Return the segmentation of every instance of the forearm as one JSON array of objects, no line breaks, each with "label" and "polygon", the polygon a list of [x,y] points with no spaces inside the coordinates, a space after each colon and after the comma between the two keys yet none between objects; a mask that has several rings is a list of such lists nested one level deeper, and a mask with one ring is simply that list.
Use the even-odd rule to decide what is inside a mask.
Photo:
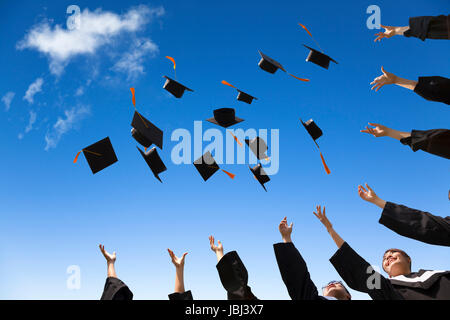
[{"label": "forearm", "polygon": [[394,83],[399,86],[406,88],[410,90],[414,90],[418,82],[419,81],[405,79],[397,76],[396,75]]},{"label": "forearm", "polygon": [[221,262],[220,261],[224,255],[223,252],[223,251],[218,250],[214,253],[216,253],[217,261],[217,262]]},{"label": "forearm", "polygon": [[395,30],[395,34],[398,35],[404,35],[405,32],[409,30],[409,26],[405,26],[403,27],[396,27]]},{"label": "forearm", "polygon": [[388,132],[388,136],[397,140],[402,140],[400,139],[406,138],[411,136],[411,133],[409,132],[404,132],[389,128]]},{"label": "forearm", "polygon": [[115,271],[115,267],[113,262],[107,262],[107,276],[110,277],[117,278],[116,272]]},{"label": "forearm", "polygon": [[184,268],[180,267],[181,268],[176,268],[175,287],[175,288],[174,292],[179,293],[183,293],[185,292],[184,281]]},{"label": "forearm", "polygon": [[327,229],[328,233],[329,233],[333,240],[336,244],[338,248],[342,248],[341,247],[344,243],[345,242],[337,233],[332,227],[328,228]]}]

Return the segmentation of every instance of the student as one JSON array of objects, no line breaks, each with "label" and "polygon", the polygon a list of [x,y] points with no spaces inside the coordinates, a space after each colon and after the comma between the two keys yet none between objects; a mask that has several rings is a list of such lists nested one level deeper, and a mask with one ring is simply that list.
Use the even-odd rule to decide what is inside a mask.
[{"label": "student", "polygon": [[111,254],[106,251],[103,245],[99,245],[100,250],[105,258],[107,262],[107,277],[103,293],[100,300],[133,300],[133,294],[130,290],[125,283],[118,279],[115,269],[116,253]]},{"label": "student", "polygon": [[169,300],[193,300],[192,294],[190,290],[185,292],[184,281],[184,272],[185,256],[189,253],[185,252],[181,258],[175,256],[172,250],[168,249],[167,250],[176,269],[175,284],[175,288],[174,293],[169,295]]},{"label": "student", "polygon": [[216,267],[218,271],[221,282],[227,293],[228,300],[255,300],[257,299],[253,294],[250,287],[248,285],[248,272],[236,251],[231,251],[224,255],[223,252],[223,244],[219,241],[216,247],[214,237],[210,236],[209,238],[211,250],[216,254],[217,259],[217,263]]},{"label": "student", "polygon": [[384,38],[390,38],[396,35],[402,35],[406,37],[415,37],[421,39],[423,42],[426,38],[431,39],[450,39],[450,15],[447,16],[443,15],[437,16],[429,16],[411,17],[409,20],[409,26],[399,27],[387,26],[381,25],[386,31],[375,34],[377,36],[374,41],[380,41]]},{"label": "student", "polygon": [[450,246],[450,217],[442,218],[429,213],[410,208],[380,199],[376,194],[373,189],[366,184],[366,188],[360,185],[358,187],[359,196],[366,201],[374,204],[383,210],[379,222],[395,232],[403,236],[430,244],[446,246]]},{"label": "student", "polygon": [[387,136],[400,141],[402,144],[407,145],[415,152],[418,150],[422,150],[429,153],[448,159],[450,159],[450,130],[446,129],[418,130],[413,130],[410,132],[403,132],[389,128],[383,125],[375,123],[369,123],[373,128],[366,126],[366,130],[361,130],[360,132],[371,134],[375,137],[383,137]]},{"label": "student", "polygon": [[386,84],[395,84],[413,91],[425,99],[431,101],[442,102],[446,104],[450,104],[450,79],[444,77],[436,76],[419,77],[418,81],[405,79],[397,76],[392,73],[385,71],[382,65],[381,70],[383,74],[373,80],[370,84],[374,86],[370,89],[377,91]]},{"label": "student", "polygon": [[321,206],[317,206],[314,215],[321,221],[336,244],[338,249],[330,260],[336,270],[349,287],[355,290],[366,293],[374,300],[403,300],[450,299],[450,271],[434,271],[420,270],[417,272],[411,272],[411,259],[404,251],[397,249],[390,249],[385,252],[382,262],[383,270],[389,275],[388,279],[384,277],[373,269],[370,264],[361,257],[336,233],[326,215],[324,207],[322,212]]},{"label": "student", "polygon": [[301,255],[292,242],[291,235],[293,227],[293,222],[289,226],[287,222],[287,216],[279,223],[279,229],[283,242],[274,244],[274,249],[277,262],[281,276],[290,296],[292,300],[351,300],[351,295],[341,281],[332,281],[323,287],[323,297],[319,295],[317,288],[311,279],[306,264]]}]

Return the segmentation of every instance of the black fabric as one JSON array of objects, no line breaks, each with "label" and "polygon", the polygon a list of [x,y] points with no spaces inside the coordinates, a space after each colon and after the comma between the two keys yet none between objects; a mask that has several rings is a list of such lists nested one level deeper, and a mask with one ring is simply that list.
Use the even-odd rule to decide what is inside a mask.
[{"label": "black fabric", "polygon": [[128,287],[124,282],[117,278],[112,277],[108,277],[105,284],[103,293],[100,299],[101,300],[132,300],[133,298],[133,294]]},{"label": "black fabric", "polygon": [[446,104],[450,104],[450,79],[444,77],[436,76],[431,76],[427,77],[419,77],[418,82],[413,91],[425,99],[430,101],[441,102]]},{"label": "black fabric", "polygon": [[[396,278],[391,280],[384,277],[376,271],[374,272],[368,263],[361,257],[345,242],[336,252],[330,260],[336,270],[351,289],[366,293],[374,300],[427,300],[431,299],[450,300],[450,272],[438,272],[433,276],[418,285],[415,283]],[[412,273],[404,277],[413,279],[423,274],[426,270],[421,270],[417,273]],[[379,279],[379,286],[369,288],[368,284],[374,284],[373,279]]]},{"label": "black fabric", "polygon": [[402,144],[410,146],[413,151],[422,150],[429,153],[448,159],[450,159],[450,130],[446,129],[434,129],[425,131],[419,130],[411,130],[411,136],[407,138],[402,138],[400,141]]},{"label": "black fabric", "polygon": [[228,300],[255,300],[257,299],[253,294],[250,287],[248,285],[248,272],[236,251],[231,251],[224,255],[221,259],[216,266],[218,271],[221,282],[223,286],[227,292]]},{"label": "black fabric", "polygon": [[450,217],[442,218],[428,213],[390,202],[386,202],[379,223],[382,224],[393,231],[403,236],[430,244],[446,246],[450,246]]},{"label": "black fabric", "polygon": [[317,288],[312,281],[305,262],[301,255],[293,243],[278,243],[274,245],[274,251],[281,276],[290,296],[292,300],[324,300],[324,298],[318,294]]},{"label": "black fabric", "polygon": [[190,290],[182,293],[173,293],[168,295],[170,301],[171,300],[193,300],[193,297],[191,292]]},{"label": "black fabric", "polygon": [[409,37],[417,37],[423,41],[427,38],[432,39],[450,39],[450,15],[440,15],[435,17],[429,16],[411,17],[409,20],[409,29],[404,34],[404,36]]}]

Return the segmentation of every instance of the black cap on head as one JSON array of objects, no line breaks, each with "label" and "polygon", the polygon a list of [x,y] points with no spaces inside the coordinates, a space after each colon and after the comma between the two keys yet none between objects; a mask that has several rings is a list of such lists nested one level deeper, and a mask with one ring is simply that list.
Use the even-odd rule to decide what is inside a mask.
[{"label": "black cap on head", "polygon": [[139,112],[135,111],[131,125],[133,128],[131,132],[134,139],[146,148],[150,147],[153,144],[157,145],[161,150],[163,147],[163,131],[161,130],[140,114]]},{"label": "black cap on head", "polygon": [[93,174],[94,174],[102,170],[118,161],[109,137],[107,137],[83,149],[83,153],[91,169]]},{"label": "black cap on head", "polygon": [[304,123],[301,119],[300,120],[307,131],[310,135],[314,141],[321,137],[323,133],[321,129],[317,126],[313,120],[311,119]]},{"label": "black cap on head", "polygon": [[270,179],[262,167],[261,164],[257,164],[256,166],[252,168],[249,165],[249,168],[254,175],[255,177],[262,186],[267,193],[267,190],[264,185],[266,183],[269,181],[270,181]]},{"label": "black cap on head", "polygon": [[194,161],[194,165],[204,180],[205,182],[220,169],[216,162],[215,161],[210,151],[209,151],[204,154],[198,159]]},{"label": "black cap on head", "polygon": [[332,61],[337,64],[338,64],[336,61],[327,55],[308,46],[304,45],[304,46],[310,50],[310,51],[305,61],[309,61],[326,69],[328,69],[330,61]]},{"label": "black cap on head", "polygon": [[259,52],[261,56],[261,59],[258,65],[259,65],[260,68],[268,72],[273,74],[274,73],[279,69],[286,72],[286,71],[280,63],[264,54],[260,51]]},{"label": "black cap on head", "polygon": [[206,121],[216,124],[225,128],[229,127],[240,122],[244,121],[244,119],[239,118],[235,116],[235,109],[231,108],[222,108],[214,110],[214,117],[212,118],[206,119]]},{"label": "black cap on head", "polygon": [[254,153],[258,160],[266,159],[267,157],[266,152],[268,149],[266,142],[261,138],[259,137],[255,137],[257,138],[251,139],[253,140],[245,139],[245,143],[249,146],[250,150]]},{"label": "black cap on head", "polygon": [[166,80],[164,85],[163,88],[169,92],[177,98],[181,98],[183,95],[185,90],[187,90],[193,92],[193,90],[168,77],[166,76],[162,76],[167,79]]},{"label": "black cap on head", "polygon": [[257,100],[257,98],[250,95],[240,90],[238,90],[239,94],[238,92],[237,100],[240,101],[250,104],[252,103],[253,99]]},{"label": "black cap on head", "polygon": [[137,148],[156,178],[161,182],[162,182],[158,175],[163,172],[167,170],[167,169],[160,157],[156,149],[156,147],[154,147],[150,150],[146,152],[142,151],[138,146]]}]

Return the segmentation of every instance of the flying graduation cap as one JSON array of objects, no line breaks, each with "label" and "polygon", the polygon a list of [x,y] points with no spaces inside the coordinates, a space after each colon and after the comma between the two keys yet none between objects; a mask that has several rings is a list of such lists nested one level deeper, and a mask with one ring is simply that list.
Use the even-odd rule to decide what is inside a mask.
[{"label": "flying graduation cap", "polygon": [[307,82],[311,81],[309,79],[301,78],[287,72],[281,64],[277,61],[271,58],[260,51],[258,51],[261,56],[261,60],[259,61],[258,66],[265,71],[269,72],[269,73],[273,74],[279,69],[285,72],[289,75],[301,81]]},{"label": "flying graduation cap", "polygon": [[[220,168],[213,157],[209,150],[205,153],[201,157],[194,161],[194,165],[204,180],[205,181],[206,181],[217,172]],[[221,170],[225,173],[232,179],[234,179],[235,175],[222,169]]]},{"label": "flying graduation cap", "polygon": [[310,36],[320,49],[322,51],[319,51],[308,46],[304,44],[302,45],[306,47],[306,48],[310,50],[310,51],[306,59],[306,61],[308,61],[320,66],[328,70],[330,61],[332,61],[337,64],[339,63],[324,53],[320,46],[316,41],[309,30],[303,25],[299,23],[299,24]]},{"label": "flying graduation cap", "polygon": [[257,100],[259,99],[257,98],[252,96],[240,90],[231,84],[224,80],[222,80],[221,83],[225,85],[229,86],[236,89],[238,92],[237,100],[240,101],[250,104],[251,104],[254,99]]},{"label": "flying graduation cap", "polygon": [[83,153],[93,174],[94,174],[102,170],[118,161],[109,137],[107,137],[85,148],[78,152],[73,162],[76,163],[81,152]]},{"label": "flying graduation cap", "polygon": [[267,193],[267,190],[264,184],[271,180],[270,179],[262,167],[263,166],[259,163],[254,167],[253,168],[249,166],[250,171],[252,172],[254,176],[258,181]]},{"label": "flying graduation cap", "polygon": [[[193,92],[193,90],[172,79],[167,76],[162,76],[167,79],[166,80],[164,84],[163,88],[169,92],[174,96],[177,98],[181,98],[186,90]],[[165,57],[173,62],[173,67],[175,71],[175,79],[176,77],[176,63],[174,58],[167,56]]]},{"label": "flying graduation cap", "polygon": [[258,160],[266,159],[267,160],[268,158],[266,154],[266,152],[268,149],[266,142],[261,138],[256,136],[253,140],[245,139],[245,143],[249,146],[250,150],[254,153]]},{"label": "flying graduation cap", "polygon": [[156,178],[161,182],[162,182],[160,178],[159,179],[159,174],[167,170],[167,169],[160,157],[157,151],[156,147],[154,147],[150,150],[145,152],[143,151],[138,147],[137,148],[144,159]]},{"label": "flying graduation cap", "polygon": [[235,109],[231,108],[221,108],[213,111],[213,115],[215,115],[211,118],[205,120],[212,123],[213,123],[222,127],[227,128],[233,125],[241,122],[245,120],[235,116]]},{"label": "flying graduation cap", "polygon": [[300,121],[314,141],[316,145],[319,150],[322,162],[324,167],[327,174],[330,174],[331,172],[326,163],[319,146],[316,140],[323,135],[322,131],[312,119],[308,120],[305,124],[300,118]]}]

